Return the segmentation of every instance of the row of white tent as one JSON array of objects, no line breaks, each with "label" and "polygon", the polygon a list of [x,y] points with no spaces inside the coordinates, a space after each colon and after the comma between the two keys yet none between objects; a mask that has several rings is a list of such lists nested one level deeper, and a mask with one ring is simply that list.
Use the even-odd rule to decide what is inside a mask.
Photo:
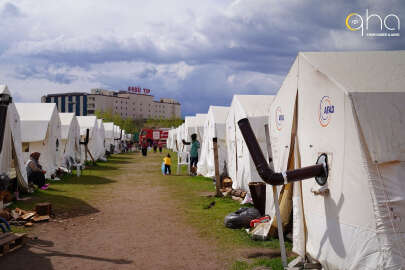
[{"label": "row of white tent", "polygon": [[[169,131],[168,147],[179,152],[189,151],[182,144],[183,139],[190,141],[191,133],[197,133],[202,146],[197,171],[207,177],[214,177],[214,162],[212,138],[218,138],[220,171],[227,163],[227,172],[233,181],[233,187],[248,191],[248,182],[261,181],[237,123],[240,119],[248,118],[263,153],[273,158],[274,172],[282,172],[315,164],[318,156],[325,152],[328,157],[329,174],[327,185],[323,187],[319,186],[314,179],[289,184],[278,188],[281,193],[280,203],[283,204],[286,194],[290,194],[293,222],[293,251],[303,258],[310,257],[320,262],[325,269],[402,269],[405,264],[405,51],[371,51],[367,52],[311,52],[299,53],[276,96],[234,95],[230,107],[210,106],[208,114],[186,117],[183,125]],[[274,209],[272,187],[267,185],[266,212],[274,219]],[[271,151],[267,151],[266,127],[269,135]],[[327,189],[328,193],[318,192]]]},{"label": "row of white tent", "polygon": [[[115,153],[119,153],[121,149],[121,142],[131,140],[131,134],[127,134],[118,126],[111,122],[104,122],[95,116],[77,116],[73,113],[59,113],[55,103],[10,103],[7,109],[7,115],[3,140],[3,146],[0,157],[0,174],[4,173],[10,175],[10,173],[15,171],[19,183],[22,188],[26,188],[28,185],[25,163],[29,160],[30,153],[37,152],[41,153],[40,162],[46,172],[46,177],[50,178],[58,168],[74,164],[81,164],[87,159],[89,162],[92,158],[95,160],[104,159],[105,153],[111,150],[113,144]],[[6,85],[0,86],[0,95],[5,94],[12,96]],[[85,142],[87,135],[87,131],[89,133],[87,146],[88,151],[85,150],[85,146],[79,142]]]}]

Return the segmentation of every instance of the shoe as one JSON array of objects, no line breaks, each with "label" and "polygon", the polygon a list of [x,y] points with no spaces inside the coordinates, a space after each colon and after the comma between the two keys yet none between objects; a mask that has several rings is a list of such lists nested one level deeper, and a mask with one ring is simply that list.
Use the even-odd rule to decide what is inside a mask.
[{"label": "shoe", "polygon": [[43,186],[39,189],[43,190],[47,190],[49,188],[47,186]]}]

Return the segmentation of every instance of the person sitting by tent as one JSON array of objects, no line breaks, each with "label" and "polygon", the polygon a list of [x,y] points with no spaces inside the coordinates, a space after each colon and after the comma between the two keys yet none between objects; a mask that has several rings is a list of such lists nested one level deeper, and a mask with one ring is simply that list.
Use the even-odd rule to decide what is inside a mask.
[{"label": "person sitting by tent", "polygon": [[26,166],[27,173],[28,179],[29,184],[33,184],[37,185],[39,189],[45,190],[48,188],[48,184],[45,183],[45,175],[46,171],[42,170],[42,166],[39,163],[40,152],[34,152],[30,154],[30,158],[27,163]]},{"label": "person sitting by tent", "polygon": [[167,154],[166,158],[165,156],[163,160],[165,167],[165,169],[164,174],[166,175],[170,175],[171,173],[171,158],[170,154]]},{"label": "person sitting by tent", "polygon": [[191,135],[192,142],[187,142],[183,139],[182,141],[184,145],[190,145],[191,143],[190,156],[190,162],[191,174],[195,176],[197,171],[198,157],[198,149],[200,148],[200,144],[198,140],[197,139],[197,133],[196,135],[195,133]]}]

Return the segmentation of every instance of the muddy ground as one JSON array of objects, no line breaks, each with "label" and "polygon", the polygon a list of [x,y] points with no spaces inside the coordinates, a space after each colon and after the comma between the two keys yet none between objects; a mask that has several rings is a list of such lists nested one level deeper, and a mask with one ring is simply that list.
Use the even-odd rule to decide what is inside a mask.
[{"label": "muddy ground", "polygon": [[119,165],[120,173],[109,178],[115,182],[97,192],[100,199],[88,202],[95,210],[91,213],[75,217],[61,218],[57,217],[49,223],[38,225],[29,233],[31,239],[27,246],[0,259],[0,270],[17,269],[39,269],[43,270],[58,269],[204,269],[224,269],[229,268],[226,262],[217,255],[217,249],[214,242],[198,237],[198,232],[185,223],[181,211],[167,194],[167,190],[157,184],[156,177],[165,177],[159,175],[160,166],[150,158],[143,159],[137,155],[133,155],[124,163]]}]

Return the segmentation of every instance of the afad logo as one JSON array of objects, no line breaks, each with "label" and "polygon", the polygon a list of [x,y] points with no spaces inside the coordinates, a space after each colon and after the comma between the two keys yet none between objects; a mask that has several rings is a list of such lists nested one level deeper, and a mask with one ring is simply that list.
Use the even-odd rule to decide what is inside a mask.
[{"label": "afad logo", "polygon": [[[370,16],[367,8],[364,19],[360,14],[356,13],[350,13],[346,18],[345,22],[348,29],[352,31],[361,31],[361,36],[365,35],[369,37],[395,37],[400,36],[400,20],[397,15],[392,13],[387,15],[383,17],[377,14],[371,14]],[[369,25],[373,28],[375,32],[369,32]]]},{"label": "afad logo", "polygon": [[275,119],[277,131],[278,130],[280,131],[282,129],[282,125],[284,121],[284,114],[283,114],[280,106],[279,105],[276,109],[275,114]]},{"label": "afad logo", "polygon": [[334,113],[335,109],[334,105],[332,105],[332,102],[329,96],[323,96],[320,102],[319,111],[319,121],[321,126],[323,127],[327,127],[329,124],[331,120],[332,114]]}]

